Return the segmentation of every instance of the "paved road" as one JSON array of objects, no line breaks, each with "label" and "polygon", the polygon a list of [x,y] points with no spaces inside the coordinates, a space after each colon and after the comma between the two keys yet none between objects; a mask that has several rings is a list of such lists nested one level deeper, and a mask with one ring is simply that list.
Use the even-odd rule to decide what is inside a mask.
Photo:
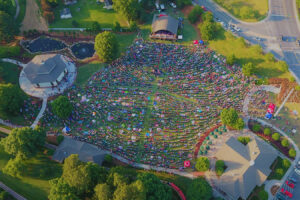
[{"label": "paved road", "polygon": [[[299,21],[297,17],[297,13],[295,0],[269,0],[269,13],[267,17],[260,22],[254,23],[249,23],[243,22],[237,19],[231,15],[225,10],[210,0],[196,0],[194,1],[200,5],[203,5],[213,12],[215,17],[219,18],[219,19],[227,24],[235,24],[242,30],[236,34],[243,37],[253,44],[259,44],[263,47],[265,51],[273,53],[277,59],[281,59],[286,61],[290,67],[290,71],[295,75],[298,83],[300,84],[300,48],[296,44],[296,39],[300,37],[300,28]],[[281,41],[281,36],[283,36],[283,41]],[[259,39],[258,41],[257,36]]]}]

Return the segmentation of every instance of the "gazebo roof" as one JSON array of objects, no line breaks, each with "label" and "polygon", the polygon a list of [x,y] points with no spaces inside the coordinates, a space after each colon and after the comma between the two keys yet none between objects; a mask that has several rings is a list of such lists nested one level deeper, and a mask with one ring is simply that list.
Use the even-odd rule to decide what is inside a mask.
[{"label": "gazebo roof", "polygon": [[52,82],[56,81],[60,74],[65,70],[66,66],[66,65],[62,59],[61,55],[57,54],[46,54],[44,55],[40,55],[36,56],[25,66],[24,71],[28,79],[34,84],[50,82]]},{"label": "gazebo roof", "polygon": [[164,15],[154,15],[152,26],[152,33],[154,33],[158,31],[165,30],[163,31],[168,31],[175,35],[177,34],[178,27],[179,21],[176,19],[170,16]]}]

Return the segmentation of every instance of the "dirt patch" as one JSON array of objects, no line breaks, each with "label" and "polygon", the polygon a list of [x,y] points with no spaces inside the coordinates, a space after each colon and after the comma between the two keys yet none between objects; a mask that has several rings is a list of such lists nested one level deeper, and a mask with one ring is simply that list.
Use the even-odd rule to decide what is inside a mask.
[{"label": "dirt patch", "polygon": [[184,15],[186,16],[190,13],[193,8],[193,6],[188,6],[184,7],[181,11]]},{"label": "dirt patch", "polygon": [[271,187],[271,194],[274,196],[277,192],[280,187],[281,186],[275,185]]},{"label": "dirt patch", "polygon": [[41,15],[39,8],[35,0],[27,0],[26,7],[26,13],[24,19],[22,23],[21,31],[26,31],[35,29],[39,31],[48,31],[48,26],[45,20]]}]

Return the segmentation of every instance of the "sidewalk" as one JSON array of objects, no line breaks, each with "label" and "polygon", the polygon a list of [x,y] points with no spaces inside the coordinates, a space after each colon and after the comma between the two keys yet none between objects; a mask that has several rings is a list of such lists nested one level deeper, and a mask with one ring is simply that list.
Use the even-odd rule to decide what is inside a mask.
[{"label": "sidewalk", "polygon": [[27,200],[27,199],[20,195],[10,188],[1,182],[0,183],[0,187],[9,193],[15,198],[18,200]]}]

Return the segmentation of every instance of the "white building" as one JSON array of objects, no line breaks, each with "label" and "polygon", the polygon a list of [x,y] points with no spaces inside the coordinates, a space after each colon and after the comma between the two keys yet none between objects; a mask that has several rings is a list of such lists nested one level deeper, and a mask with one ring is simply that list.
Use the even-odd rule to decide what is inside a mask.
[{"label": "white building", "polygon": [[25,74],[28,79],[34,86],[39,88],[46,87],[53,87],[58,85],[59,83],[65,76],[68,72],[66,63],[68,62],[62,55],[58,54],[46,54],[44,55],[40,55],[36,56],[25,66],[24,70]]}]

